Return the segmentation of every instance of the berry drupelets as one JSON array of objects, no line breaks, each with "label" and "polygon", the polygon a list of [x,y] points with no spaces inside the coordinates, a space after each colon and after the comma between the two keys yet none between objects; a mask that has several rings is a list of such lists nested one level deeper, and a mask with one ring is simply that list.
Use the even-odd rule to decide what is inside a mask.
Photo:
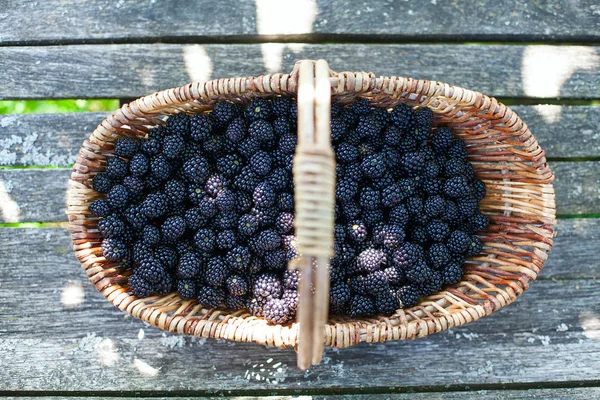
[{"label": "berry drupelets", "polygon": [[[204,308],[224,307],[236,310],[243,308],[275,325],[293,322],[297,307],[299,274],[286,271],[288,261],[298,256],[294,232],[294,196],[292,161],[296,145],[296,103],[289,97],[257,99],[245,105],[217,101],[212,112],[192,115],[178,114],[167,119],[165,125],[151,129],[146,139],[120,138],[115,143],[115,157],[109,157],[105,171],[96,175],[90,186],[100,194],[88,209],[99,221],[99,229],[104,238],[102,248],[106,260],[134,270],[129,281],[129,292],[140,297],[176,292],[184,299],[196,299]],[[468,163],[466,147],[448,128],[436,127],[432,110],[399,105],[390,111],[373,107],[363,99],[347,106],[332,104],[331,135],[338,166],[336,195],[335,252],[330,269],[332,282],[330,295],[331,313],[364,318],[377,314],[392,315],[398,308],[414,306],[420,298],[462,279],[462,264],[467,256],[478,255],[483,245],[477,234],[486,228],[489,221],[477,207],[487,192],[483,182],[474,178],[474,168]]]}]

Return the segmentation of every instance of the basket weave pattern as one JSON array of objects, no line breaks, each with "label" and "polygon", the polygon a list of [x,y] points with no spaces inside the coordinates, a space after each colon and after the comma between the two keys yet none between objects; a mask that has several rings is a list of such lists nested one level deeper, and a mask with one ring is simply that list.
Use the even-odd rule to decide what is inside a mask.
[{"label": "basket weave pattern", "polygon": [[[480,203],[482,212],[490,217],[490,226],[482,235],[484,250],[480,256],[468,258],[463,281],[422,300],[417,306],[399,311],[390,317],[356,319],[331,317],[325,328],[325,344],[334,347],[348,347],[363,341],[372,342],[418,338],[479,319],[513,302],[538,275],[553,244],[555,217],[555,205],[552,173],[546,162],[545,154],[527,127],[511,109],[483,94],[437,82],[399,77],[377,77],[371,72],[331,72],[332,100],[348,104],[358,97],[368,98],[377,107],[392,107],[403,102],[412,106],[428,106],[435,112],[435,125],[451,127],[467,146],[477,175],[487,185],[487,197]],[[162,329],[183,334],[265,344],[279,347],[298,346],[298,327],[296,323],[286,326],[272,326],[243,310],[233,312],[219,309],[205,309],[194,300],[183,300],[175,294],[139,299],[127,293],[126,283],[129,272],[104,258],[100,246],[102,238],[97,229],[98,220],[89,213],[88,204],[102,195],[91,189],[91,179],[105,168],[107,156],[113,153],[113,143],[119,136],[144,137],[151,127],[163,123],[162,117],[182,112],[195,113],[211,110],[217,100],[245,103],[253,98],[280,95],[297,95],[298,72],[295,68],[291,74],[278,74],[254,77],[212,80],[204,83],[195,83],[146,96],[124,106],[102,122],[83,144],[69,180],[67,213],[75,252],[91,282],[114,305],[136,317]]]}]

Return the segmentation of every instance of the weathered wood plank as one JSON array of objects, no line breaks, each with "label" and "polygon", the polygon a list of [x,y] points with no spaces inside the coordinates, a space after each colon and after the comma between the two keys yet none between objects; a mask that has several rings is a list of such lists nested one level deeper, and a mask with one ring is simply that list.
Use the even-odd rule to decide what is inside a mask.
[{"label": "weathered wood plank", "polygon": [[[342,394],[343,388],[336,390],[336,394],[328,395],[311,395],[309,399],[316,400],[342,399],[347,400],[413,400],[461,400],[473,398],[485,400],[496,400],[513,399],[520,400],[525,399],[586,400],[600,396],[600,389],[596,387],[583,387],[577,388],[532,389],[512,390],[480,390],[445,392],[428,392],[361,394],[362,395]],[[308,400],[309,397],[300,395],[275,395],[273,396],[260,396],[260,399],[271,400]],[[51,397],[41,396],[39,397],[19,397],[20,400],[80,400],[87,399],[87,397],[65,397],[61,396]],[[190,400],[195,399],[210,400],[223,399],[223,396],[215,397],[181,397],[177,395],[177,400]],[[256,400],[257,396],[235,396],[235,400]],[[146,400],[157,399],[157,397],[135,397],[139,400]],[[102,397],[106,400],[114,400],[121,399],[121,397]],[[9,400],[1,396],[0,400]],[[170,399],[166,396],[159,399]]]},{"label": "weathered wood plank", "polygon": [[295,61],[304,58],[327,58],[333,70],[372,71],[380,75],[397,75],[442,81],[495,96],[508,96],[546,98],[588,98],[597,96],[600,80],[598,47],[567,46],[445,45],[310,44],[278,45],[241,44],[225,45],[132,44],[128,45],[89,45],[10,47],[0,47],[0,54],[4,68],[0,69],[0,99],[63,98],[130,98],[185,84],[192,80],[262,74],[271,71],[290,71]]},{"label": "weathered wood plank", "polygon": [[[581,1],[576,4],[560,1],[515,4],[509,1],[481,1],[465,9],[464,5],[444,2],[415,4],[380,0],[366,3],[359,1],[326,0],[291,2],[280,8],[270,1],[253,2],[249,0],[212,2],[179,1],[176,7],[165,1],[147,1],[115,3],[106,0],[82,1],[78,0],[62,1],[55,0],[33,3],[11,1],[2,11],[0,44],[80,41],[89,42],[97,41],[178,40],[230,40],[245,36],[287,37],[301,35],[313,40],[343,38],[390,40],[467,40],[558,40],[585,41],[599,38],[597,7],[592,0]],[[285,14],[295,18],[279,18]]]},{"label": "weathered wood plank", "polygon": [[[131,318],[126,319],[87,284],[81,272],[46,264],[43,268],[23,268],[11,271],[3,270],[3,290],[0,295],[2,313],[0,347],[1,359],[12,360],[0,369],[0,390],[154,390],[197,391],[205,394],[216,391],[282,388],[305,390],[335,388],[393,390],[399,388],[424,387],[439,388],[455,385],[500,384],[577,381],[582,383],[595,381],[600,351],[598,336],[600,312],[596,300],[600,282],[591,280],[539,281],[515,304],[475,323],[416,341],[369,345],[365,344],[342,350],[327,349],[323,364],[303,374],[295,369],[295,353],[291,350],[264,349],[256,345],[197,339],[168,335]],[[84,284],[83,298],[79,304],[76,288]]]},{"label": "weathered wood plank", "polygon": [[[9,201],[3,207],[3,211],[0,215],[0,222],[60,222],[66,220],[65,211],[65,196],[67,184],[71,169],[6,169],[0,171],[0,189],[6,191]],[[600,162],[552,162],[551,166],[556,176],[555,187],[558,214],[587,214],[600,213]]]},{"label": "weathered wood plank", "polygon": [[[97,125],[106,117],[107,113],[73,113],[69,114],[42,114],[0,115],[0,165],[35,166],[55,166],[64,167],[73,164],[82,142]],[[574,157],[600,157],[600,106],[568,106],[540,105],[538,106],[518,106],[512,107],[528,125],[546,152],[547,156],[563,158]]]}]

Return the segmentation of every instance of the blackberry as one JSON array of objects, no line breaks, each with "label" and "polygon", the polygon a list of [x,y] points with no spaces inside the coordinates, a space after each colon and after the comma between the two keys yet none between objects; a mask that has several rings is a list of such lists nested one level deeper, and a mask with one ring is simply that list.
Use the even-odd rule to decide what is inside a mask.
[{"label": "blackberry", "polygon": [[340,282],[332,285],[330,290],[329,297],[330,310],[332,314],[345,314],[347,311],[347,306],[351,299],[351,292],[348,283]]},{"label": "blackberry", "polygon": [[344,218],[348,220],[351,220],[356,218],[360,215],[361,211],[360,207],[353,201],[347,201],[346,203],[342,204],[342,213]]},{"label": "blackberry", "polygon": [[423,177],[427,179],[432,179],[437,178],[441,175],[442,169],[437,161],[431,160],[430,161],[426,161],[426,162],[422,171]]},{"label": "blackberry", "polygon": [[331,140],[335,142],[342,140],[346,135],[348,131],[348,127],[346,123],[343,119],[339,118],[332,118],[330,123],[331,135]]},{"label": "blackberry", "polygon": [[383,271],[375,271],[367,274],[365,277],[364,281],[366,292],[369,296],[377,297],[389,291],[389,283]]},{"label": "blackberry", "polygon": [[135,263],[139,263],[142,261],[153,257],[153,251],[151,246],[144,242],[140,240],[135,243],[133,247],[133,260]]},{"label": "blackberry", "polygon": [[263,257],[263,262],[266,268],[272,271],[281,271],[286,269],[287,265],[287,255],[285,250],[281,249],[274,249],[276,250],[266,251]]},{"label": "blackberry", "polygon": [[283,212],[277,217],[276,224],[277,229],[280,233],[285,234],[291,231],[294,227],[294,214],[287,212]]},{"label": "blackberry", "polygon": [[260,140],[257,138],[252,136],[247,138],[238,144],[238,150],[241,155],[248,159],[254,154],[261,149]]},{"label": "blackberry", "polygon": [[235,153],[231,153],[218,158],[217,157],[216,164],[217,170],[225,177],[230,179],[235,177],[241,170],[243,163],[241,157]]},{"label": "blackberry", "polygon": [[431,140],[431,144],[435,152],[439,155],[444,155],[449,150],[452,145],[454,141],[454,135],[452,131],[448,128],[439,128],[434,131]]},{"label": "blackberry", "polygon": [[226,295],[225,300],[225,307],[231,310],[240,310],[246,308],[246,304],[247,300],[246,296],[240,296]]},{"label": "blackberry", "polygon": [[422,189],[427,195],[431,196],[441,194],[443,190],[443,183],[444,183],[441,179],[437,179],[436,178],[432,179],[424,179],[422,187]]},{"label": "blackberry", "polygon": [[344,202],[350,201],[357,195],[358,191],[358,182],[352,179],[345,178],[337,181],[336,188],[336,197],[339,201]]},{"label": "blackberry", "polygon": [[151,129],[148,133],[147,138],[150,139],[155,139],[161,141],[161,142],[168,133],[166,128],[164,125],[160,125]]},{"label": "blackberry", "polygon": [[141,196],[143,191],[145,187],[145,183],[141,179],[137,177],[132,175],[127,175],[123,180],[123,184],[128,190],[130,194],[132,199],[137,199]]},{"label": "blackberry", "polygon": [[98,223],[98,229],[102,234],[104,238],[115,238],[123,235],[126,228],[125,224],[121,218],[115,214],[112,214],[102,219]]},{"label": "blackberry", "polygon": [[220,230],[229,229],[234,229],[237,222],[237,214],[230,212],[226,212],[228,213],[223,213],[217,216],[217,217],[214,221],[214,225],[216,229]]},{"label": "blackberry", "polygon": [[261,120],[265,120],[270,118],[273,112],[273,108],[271,102],[268,100],[259,98],[253,100],[247,105],[245,113],[247,118],[251,121]]},{"label": "blackberry", "polygon": [[448,150],[447,152],[447,156],[451,158],[458,159],[462,160],[466,162],[467,160],[468,153],[465,144],[460,140],[456,140]]},{"label": "blackberry", "polygon": [[293,269],[295,270],[285,270],[283,274],[283,283],[285,288],[288,289],[298,289],[299,282],[300,278],[300,272],[301,271]]},{"label": "blackberry", "polygon": [[227,250],[231,249],[236,246],[237,242],[236,236],[233,230],[225,230],[218,233],[216,242],[218,248],[223,250]]},{"label": "blackberry", "polygon": [[482,201],[485,197],[486,193],[486,187],[484,182],[478,179],[475,179],[471,184],[472,191],[475,197],[477,202],[478,202]]},{"label": "blackberry", "polygon": [[243,168],[238,176],[234,180],[234,188],[241,191],[248,192],[252,193],[257,185],[261,182],[260,177],[252,171],[249,166]]},{"label": "blackberry", "polygon": [[456,203],[459,211],[462,216],[468,217],[474,214],[478,211],[478,204],[475,198],[470,196],[458,199]]},{"label": "blackberry", "polygon": [[225,293],[222,288],[207,286],[200,286],[198,290],[198,300],[201,305],[207,308],[214,308],[218,307],[224,303],[225,299]]},{"label": "blackberry", "polygon": [[422,197],[413,196],[407,199],[406,203],[407,211],[411,217],[416,217],[420,216],[424,214],[424,203]]},{"label": "blackberry", "polygon": [[171,179],[165,184],[164,188],[164,192],[168,199],[171,205],[175,205],[182,204],[186,199],[187,190],[186,189],[186,185],[182,182],[176,179]]},{"label": "blackberry", "polygon": [[250,263],[251,259],[251,255],[250,251],[247,247],[241,246],[237,246],[227,253],[226,260],[230,267],[236,270],[244,270]]},{"label": "blackberry", "polygon": [[177,266],[178,262],[178,257],[176,252],[173,248],[165,246],[160,246],[155,249],[154,254],[155,258],[166,268],[171,269]]},{"label": "blackberry", "polygon": [[162,150],[162,139],[154,138],[148,138],[141,141],[140,149],[145,155],[151,157],[159,154]]},{"label": "blackberry", "polygon": [[425,161],[423,155],[421,151],[410,151],[403,154],[401,162],[402,168],[406,174],[410,177],[414,177],[420,174],[424,167]]},{"label": "blackberry", "polygon": [[209,163],[203,157],[197,156],[188,160],[183,164],[182,168],[184,177],[190,182],[202,184],[208,177],[210,169]]},{"label": "blackberry", "polygon": [[399,301],[402,308],[408,308],[416,306],[420,297],[420,294],[416,287],[412,285],[407,285],[400,288],[396,291],[396,296]]},{"label": "blackberry", "polygon": [[380,208],[381,202],[381,197],[380,192],[370,187],[366,187],[361,190],[360,197],[360,205],[363,209],[370,210],[375,210]]},{"label": "blackberry", "polygon": [[267,302],[262,299],[263,298],[253,297],[249,297],[246,302],[246,308],[249,310],[252,315],[257,316],[263,316],[263,310],[264,304]]},{"label": "blackberry", "polygon": [[253,295],[260,299],[267,301],[273,299],[280,299],[282,292],[282,286],[281,282],[277,276],[273,274],[269,273],[265,273],[258,276],[254,282],[253,287]]},{"label": "blackberry", "polygon": [[279,142],[279,151],[280,151],[285,154],[294,154],[297,144],[297,138],[295,135],[291,134],[285,134],[280,137]]},{"label": "blackberry", "polygon": [[399,307],[399,300],[395,297],[393,292],[391,290],[387,290],[375,298],[375,305],[378,313],[387,316],[394,314]]},{"label": "blackberry", "polygon": [[432,220],[426,227],[428,237],[435,242],[443,242],[447,237],[450,233],[450,229],[447,223],[440,220]]},{"label": "blackberry", "polygon": [[431,245],[428,251],[428,262],[431,267],[435,269],[439,269],[443,267],[446,263],[450,261],[450,257],[451,258],[449,249],[444,244],[440,243],[435,243]]},{"label": "blackberry", "polygon": [[214,156],[220,156],[224,146],[225,146],[225,141],[222,135],[214,134],[210,136],[206,140],[202,142],[202,147],[205,154],[210,154]]},{"label": "blackberry", "polygon": [[166,120],[165,127],[168,133],[172,135],[176,135],[187,136],[189,132],[190,124],[190,119],[187,115],[183,113],[172,115]]},{"label": "blackberry", "polygon": [[106,173],[111,179],[116,180],[120,180],[127,175],[128,167],[127,162],[120,158],[116,157],[109,157],[106,162]]},{"label": "blackberry", "polygon": [[269,154],[263,151],[257,151],[250,159],[249,164],[252,169],[256,174],[260,176],[264,176],[268,175],[271,171],[272,165],[272,160]]},{"label": "blackberry", "polygon": [[450,200],[446,200],[444,213],[442,216],[442,220],[446,222],[453,227],[457,225],[461,221],[462,217],[460,213],[457,205],[454,201]]},{"label": "blackberry", "polygon": [[298,291],[293,289],[285,289],[282,295],[281,300],[285,302],[291,311],[295,314],[297,310],[299,298]]},{"label": "blackberry", "polygon": [[289,134],[291,130],[291,125],[287,118],[280,116],[282,117],[277,117],[273,122],[273,126],[275,133],[279,136]]},{"label": "blackberry", "polygon": [[357,257],[356,262],[357,272],[370,272],[377,271],[385,261],[385,256],[383,252],[384,251],[372,249],[369,249],[364,251]]},{"label": "blackberry", "polygon": [[444,173],[447,178],[464,175],[465,169],[465,163],[463,160],[455,159],[448,159],[444,165]]},{"label": "blackberry", "polygon": [[377,209],[373,210],[370,210],[366,209],[368,210],[363,210],[362,215],[362,219],[368,227],[369,226],[373,226],[380,222],[384,221],[384,214],[382,210]]},{"label": "blackberry", "polygon": [[481,242],[480,238],[476,235],[471,235],[471,239],[468,247],[467,248],[466,255],[469,256],[474,256],[478,255],[482,252],[483,248],[482,242]]},{"label": "blackberry", "polygon": [[97,217],[105,217],[110,214],[111,211],[107,201],[102,199],[98,199],[90,203],[89,208],[91,214]]},{"label": "blackberry", "polygon": [[133,156],[129,162],[129,170],[132,175],[137,177],[141,177],[145,175],[148,170],[149,166],[149,161],[146,155],[138,153]]},{"label": "blackberry", "polygon": [[356,127],[356,131],[360,138],[364,139],[372,136],[376,136],[380,134],[382,127],[380,123],[376,119],[373,115],[361,115],[359,118],[358,123]]},{"label": "blackberry", "polygon": [[404,242],[405,236],[405,232],[403,228],[398,225],[391,224],[385,226],[382,231],[383,245],[385,249],[394,251]]},{"label": "blackberry", "polygon": [[265,182],[262,182],[256,186],[253,192],[253,201],[255,206],[262,209],[266,209],[271,207],[274,205],[276,198],[275,191],[274,193],[272,186]]},{"label": "blackberry", "polygon": [[226,280],[226,286],[228,293],[234,296],[242,296],[246,294],[248,289],[248,284],[242,276],[238,275],[230,275]]},{"label": "blackberry", "polygon": [[489,224],[489,218],[485,215],[479,212],[477,212],[467,218],[470,226],[471,226],[472,230],[476,232],[480,232],[485,230]]},{"label": "blackberry", "polygon": [[207,115],[201,114],[194,114],[190,119],[190,136],[193,141],[200,143],[206,141],[210,137],[213,127],[211,119]]},{"label": "blackberry", "polygon": [[246,214],[239,218],[238,227],[238,232],[243,236],[250,237],[254,235],[259,229],[260,225],[256,216],[250,214]]},{"label": "blackberry", "polygon": [[392,208],[396,206],[401,203],[404,199],[406,195],[401,189],[400,186],[395,183],[383,189],[382,194],[382,205],[387,208]]},{"label": "blackberry", "polygon": [[274,230],[264,230],[258,235],[256,243],[258,249],[264,251],[273,250],[277,248],[281,245],[282,240],[281,235]]},{"label": "blackberry", "polygon": [[381,153],[377,153],[372,155],[366,156],[363,160],[361,164],[361,168],[364,175],[370,178],[379,178],[383,176],[387,171],[385,159]]},{"label": "blackberry", "polygon": [[141,261],[137,267],[138,271],[137,272],[141,275],[143,279],[150,283],[158,284],[167,274],[167,272],[163,266],[154,258],[149,258]]},{"label": "blackberry", "polygon": [[136,139],[126,136],[118,138],[115,142],[115,154],[120,157],[129,159],[133,157],[133,156],[139,149],[139,143]]},{"label": "blackberry", "polygon": [[250,138],[254,138],[260,142],[267,142],[271,141],[275,139],[275,133],[271,124],[264,120],[260,119],[251,123],[248,129],[248,131]]},{"label": "blackberry", "polygon": [[165,214],[167,210],[168,206],[168,199],[166,195],[161,192],[147,194],[145,199],[141,204],[141,212],[149,218],[156,218],[161,216]]},{"label": "blackberry", "polygon": [[279,96],[274,98],[273,98],[271,102],[272,108],[273,113],[280,116],[290,117],[292,112],[292,108],[295,103],[293,99],[289,97],[285,96]]},{"label": "blackberry", "polygon": [[226,188],[219,191],[217,195],[215,201],[216,206],[218,210],[222,213],[232,212],[235,210],[236,202],[236,198],[235,193],[231,190]]},{"label": "blackberry", "polygon": [[159,228],[153,225],[147,225],[143,228],[142,235],[142,240],[149,245],[157,245],[161,240],[161,233]]},{"label": "blackberry", "polygon": [[108,193],[114,184],[113,180],[104,172],[100,172],[93,178],[92,183],[92,188],[96,191],[100,193]]},{"label": "blackberry", "polygon": [[200,214],[206,218],[210,218],[214,217],[217,213],[217,208],[215,199],[209,198],[211,197],[202,197],[198,204],[198,207]]},{"label": "blackberry", "polygon": [[166,218],[161,227],[161,232],[162,236],[165,241],[170,242],[174,241],[181,237],[184,234],[186,227],[185,219],[180,216],[173,216]]},{"label": "blackberry", "polygon": [[399,268],[395,266],[391,266],[384,269],[383,268],[383,272],[386,278],[390,285],[398,285],[404,282],[405,278],[404,272]]},{"label": "blackberry", "polygon": [[215,105],[211,114],[210,114],[218,127],[224,127],[231,121],[242,114],[242,110],[239,105],[235,104],[225,101],[218,101]]},{"label": "blackberry", "polygon": [[[336,158],[339,163],[344,164],[349,164],[353,163],[357,160],[359,156],[359,152],[357,148],[347,143],[341,143],[337,148],[336,154]],[[366,167],[370,167],[367,164]]]},{"label": "blackberry", "polygon": [[412,242],[419,245],[424,246],[429,242],[429,238],[427,234],[426,228],[422,226],[414,226],[411,233],[410,238]]},{"label": "blackberry", "polygon": [[386,188],[387,188],[394,185],[396,180],[395,180],[391,174],[387,174],[389,175],[385,175],[380,178],[372,179],[371,181],[371,185],[376,189],[382,191]]},{"label": "blackberry", "polygon": [[408,178],[401,178],[403,179],[398,179],[396,183],[399,187],[399,188],[402,194],[403,193],[405,198],[407,198],[413,195],[417,190],[417,184],[414,179]]},{"label": "blackberry", "polygon": [[185,300],[192,299],[196,298],[198,293],[197,281],[193,279],[182,279],[177,281],[177,292],[180,297]]},{"label": "blackberry", "polygon": [[361,317],[365,317],[376,314],[376,307],[375,302],[372,298],[364,296],[358,295],[354,295],[351,300],[348,312],[348,315],[353,318]]},{"label": "blackberry", "polygon": [[208,252],[212,251],[215,245],[216,240],[214,232],[210,229],[203,228],[198,230],[194,236],[194,243],[197,248],[202,252]]},{"label": "blackberry", "polygon": [[399,204],[390,210],[388,218],[390,223],[401,227],[405,227],[408,223],[410,216],[408,210],[404,204]]},{"label": "blackberry", "polygon": [[441,272],[437,271],[433,271],[429,279],[426,281],[418,285],[417,287],[420,292],[421,296],[428,296],[436,293],[440,291],[444,283],[443,277]]},{"label": "blackberry", "polygon": [[143,298],[150,297],[153,292],[153,285],[144,280],[139,274],[135,273],[128,278],[128,288],[131,294],[139,298]]},{"label": "blackberry", "polygon": [[222,286],[229,275],[230,269],[229,267],[221,257],[214,257],[214,256],[209,259],[208,263],[204,272],[204,279],[205,283],[211,286],[218,287]]},{"label": "blackberry", "polygon": [[128,256],[129,252],[128,248],[126,244],[120,240],[106,237],[102,242],[101,249],[106,259],[110,261],[119,261]]},{"label": "blackberry", "polygon": [[446,205],[446,203],[442,197],[438,195],[434,195],[429,197],[425,200],[424,207],[425,214],[430,217],[433,218],[441,216],[444,212]]},{"label": "blackberry", "polygon": [[425,141],[429,137],[434,117],[433,111],[430,108],[424,107],[416,111],[415,116],[416,126],[416,130],[414,131],[414,135],[417,142],[421,142]]},{"label": "blackberry", "polygon": [[470,195],[471,193],[469,185],[466,179],[462,176],[458,176],[447,179],[443,189],[446,196],[453,198],[462,198]]},{"label": "blackberry", "polygon": [[454,253],[461,254],[466,252],[471,240],[469,233],[460,230],[456,230],[451,233],[446,244],[449,250]]},{"label": "blackberry", "polygon": [[200,275],[202,266],[201,260],[199,259],[197,255],[191,252],[187,252],[180,257],[179,262],[177,266],[176,271],[178,277],[184,279],[190,279]]},{"label": "blackberry", "polygon": [[358,243],[363,242],[367,237],[368,232],[366,226],[361,220],[356,220],[349,223],[347,227],[348,231],[348,236],[354,241]]},{"label": "blackberry", "polygon": [[[192,205],[197,206],[201,206],[202,203],[207,197],[203,188],[201,184],[190,184],[187,188],[187,197]],[[209,198],[211,202],[215,209],[216,214],[216,205],[214,199]]]},{"label": "blackberry", "polygon": [[403,137],[403,131],[395,125],[389,125],[385,130],[383,136],[385,144],[389,146],[396,147],[399,145]]},{"label": "blackberry", "polygon": [[475,175],[475,170],[473,166],[470,162],[467,162],[464,167],[464,174],[463,174],[467,180],[467,181],[471,182],[474,179]]},{"label": "blackberry", "polygon": [[397,147],[397,148],[403,152],[414,151],[417,147],[417,143],[414,137],[408,135],[403,137]]},{"label": "blackberry", "polygon": [[463,278],[464,272],[462,268],[462,264],[454,263],[456,262],[451,262],[444,267],[441,272],[441,276],[444,284],[448,285],[452,285],[457,283]]},{"label": "blackberry", "polygon": [[419,259],[416,263],[406,270],[406,276],[409,281],[415,283],[422,283],[426,281],[432,277],[433,271],[427,264],[424,259]]},{"label": "blackberry", "polygon": [[271,299],[264,305],[263,309],[265,320],[270,324],[276,324],[281,325],[285,324],[289,322],[294,318],[294,314],[287,303],[281,299]]},{"label": "blackberry", "polygon": [[393,108],[390,114],[390,119],[393,125],[405,133],[408,133],[410,128],[414,125],[415,115],[415,111],[409,106],[405,104],[400,104]]},{"label": "blackberry", "polygon": [[185,141],[183,137],[178,135],[173,135],[171,136],[167,136],[163,141],[163,155],[168,159],[177,159],[183,152],[185,148]]},{"label": "blackberry", "polygon": [[371,113],[371,105],[368,99],[361,98],[358,98],[352,103],[351,108],[352,112],[358,116],[363,115],[367,115]]},{"label": "blackberry", "polygon": [[424,259],[424,251],[422,247],[418,245],[411,243],[403,243],[393,255],[393,265],[404,270],[407,270],[418,263]]}]

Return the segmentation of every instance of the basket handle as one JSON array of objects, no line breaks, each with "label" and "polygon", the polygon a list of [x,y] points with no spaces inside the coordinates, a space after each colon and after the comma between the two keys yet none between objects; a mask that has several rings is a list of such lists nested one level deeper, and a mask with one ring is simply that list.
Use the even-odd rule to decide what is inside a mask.
[{"label": "basket handle", "polygon": [[298,143],[294,160],[293,170],[295,189],[295,230],[298,242],[298,248],[301,258],[291,263],[289,267],[299,269],[302,275],[300,283],[297,319],[299,324],[298,345],[298,367],[304,370],[319,363],[323,355],[325,324],[328,316],[329,302],[329,276],[328,265],[333,253],[333,244],[335,193],[335,159],[330,139],[330,114],[331,100],[330,71],[326,61],[302,60],[296,66],[298,73]]}]

